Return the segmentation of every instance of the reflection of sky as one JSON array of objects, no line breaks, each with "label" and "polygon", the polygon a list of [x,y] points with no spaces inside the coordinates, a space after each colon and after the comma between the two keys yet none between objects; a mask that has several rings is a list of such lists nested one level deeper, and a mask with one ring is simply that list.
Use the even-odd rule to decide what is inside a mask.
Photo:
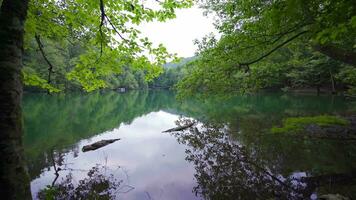
[{"label": "reflection of sky", "polygon": [[[122,125],[118,128],[79,142],[78,145],[80,149],[85,145],[104,139],[122,138],[121,140],[97,150],[83,153],[81,150],[76,158],[72,152],[65,155],[65,161],[70,169],[83,169],[87,170],[98,164],[104,165],[113,170],[112,172],[118,180],[123,179],[125,184],[135,187],[135,189],[127,193],[120,193],[119,197],[123,199],[182,199],[197,199],[192,192],[193,187],[197,184],[194,179],[194,167],[185,160],[185,146],[177,143],[176,139],[168,133],[161,133],[165,130],[175,126],[174,121],[178,119],[178,116],[161,111],[159,112],[154,112],[136,119],[129,125]],[[54,172],[52,167],[50,171],[44,171],[39,178],[33,180],[31,184],[32,194],[35,196],[39,189],[51,184],[54,177]],[[86,172],[77,171],[73,171],[74,178],[75,182],[85,177]],[[61,171],[59,181],[64,177],[67,171]]]}]

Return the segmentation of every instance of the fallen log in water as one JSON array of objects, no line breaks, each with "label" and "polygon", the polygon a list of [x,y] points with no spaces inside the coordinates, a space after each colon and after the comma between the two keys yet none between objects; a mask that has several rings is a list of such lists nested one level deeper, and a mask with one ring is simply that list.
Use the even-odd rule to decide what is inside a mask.
[{"label": "fallen log in water", "polygon": [[163,131],[164,132],[168,132],[181,131],[186,129],[194,125],[196,123],[194,122],[188,124],[187,125],[181,126],[180,126],[173,128]]},{"label": "fallen log in water", "polygon": [[95,150],[99,148],[103,147],[116,141],[121,140],[119,139],[110,139],[108,140],[103,140],[96,142],[92,144],[83,146],[82,150],[83,152]]}]

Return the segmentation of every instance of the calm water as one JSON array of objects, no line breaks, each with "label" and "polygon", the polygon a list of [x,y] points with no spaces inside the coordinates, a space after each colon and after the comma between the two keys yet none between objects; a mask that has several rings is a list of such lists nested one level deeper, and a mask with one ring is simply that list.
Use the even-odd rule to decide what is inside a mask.
[{"label": "calm water", "polygon": [[[269,129],[273,126],[280,124],[282,119],[287,117],[326,114],[350,114],[356,112],[356,104],[338,97],[305,95],[263,94],[248,96],[240,96],[229,99],[209,98],[202,100],[192,99],[181,102],[175,100],[174,94],[166,91],[147,91],[121,94],[110,92],[86,94],[74,94],[59,96],[50,96],[43,94],[26,94],[23,101],[25,132],[25,152],[32,181],[31,186],[33,197],[37,198],[39,192],[48,185],[59,185],[68,194],[91,191],[97,181],[108,180],[103,190],[112,196],[121,199],[263,199],[274,197],[281,199],[314,199],[320,194],[337,193],[355,198],[356,142],[321,139],[309,139],[292,136],[270,134]],[[83,153],[81,150],[83,146],[100,140],[121,138],[121,140],[97,150]],[[184,131],[175,133],[161,133],[167,129],[193,121],[197,121],[196,125]]]}]

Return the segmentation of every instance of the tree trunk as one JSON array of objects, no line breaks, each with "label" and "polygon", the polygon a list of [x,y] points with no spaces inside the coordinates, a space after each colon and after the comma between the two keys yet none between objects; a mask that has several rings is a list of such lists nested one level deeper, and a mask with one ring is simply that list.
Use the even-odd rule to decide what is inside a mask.
[{"label": "tree trunk", "polygon": [[350,51],[337,47],[333,45],[322,45],[318,44],[313,46],[314,49],[336,60],[353,66],[356,67],[356,52]]},{"label": "tree trunk", "polygon": [[24,162],[22,139],[22,123],[21,104],[22,92],[21,73],[23,49],[24,26],[28,5],[28,0],[3,0],[0,12],[0,162],[0,193],[2,199],[31,199],[29,179]]},{"label": "tree trunk", "polygon": [[330,77],[331,81],[331,84],[332,94],[336,94],[335,83],[334,77],[330,69],[329,70]]}]

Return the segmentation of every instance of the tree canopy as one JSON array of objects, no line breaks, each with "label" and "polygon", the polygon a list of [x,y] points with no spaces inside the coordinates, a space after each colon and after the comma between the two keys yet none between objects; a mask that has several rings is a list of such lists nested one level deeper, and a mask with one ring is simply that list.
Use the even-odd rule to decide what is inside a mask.
[{"label": "tree canopy", "polygon": [[[199,58],[193,65],[192,73],[181,81],[178,85],[179,91],[183,94],[190,94],[195,91],[212,92],[224,92],[233,90],[262,88],[278,85],[291,86],[290,82],[297,83],[292,79],[298,77],[304,83],[316,78],[307,77],[315,71],[326,74],[323,78],[328,77],[329,83],[345,66],[356,67],[356,54],[355,50],[356,34],[356,8],[353,1],[343,0],[332,1],[316,0],[256,1],[236,1],[202,0],[199,5],[205,9],[207,14],[214,14],[217,18],[215,25],[222,35],[218,40],[215,36],[209,35],[201,41],[197,42],[199,48],[198,52]],[[308,76],[299,74],[307,70]],[[309,85],[317,85],[320,83],[309,83]],[[326,82],[322,80],[318,82]]]},{"label": "tree canopy", "polygon": [[[145,80],[150,80],[159,74],[161,70],[160,66],[165,63],[167,58],[171,58],[175,56],[170,54],[163,45],[154,46],[147,38],[141,36],[137,26],[143,22],[149,22],[155,20],[164,21],[175,17],[175,9],[186,8],[192,6],[192,0],[171,0],[144,2],[137,0],[130,1],[122,0],[98,0],[94,1],[80,0],[2,0],[0,10],[0,123],[2,148],[1,149],[1,160],[6,160],[0,170],[0,183],[1,193],[5,199],[30,199],[30,186],[26,168],[24,164],[22,141],[22,120],[21,105],[23,90],[22,84],[40,86],[50,92],[57,92],[67,86],[56,87],[61,78],[74,82],[85,90],[90,91],[108,86],[106,80],[108,76],[118,74],[126,67],[144,70]],[[31,55],[25,61],[24,50],[31,54],[31,47],[33,52],[39,51],[43,62],[47,64],[47,76],[44,76],[44,71],[35,64],[39,62],[31,62]],[[60,59],[50,59],[54,52]],[[27,67],[23,68],[23,61]],[[56,64],[63,66],[56,68]]]},{"label": "tree canopy", "polygon": [[[23,69],[25,85],[33,85],[42,87],[52,92],[60,91],[64,87],[53,84],[53,77],[61,77],[82,86],[87,92],[100,88],[108,87],[107,79],[114,74],[119,74],[123,72],[124,67],[129,67],[135,70],[139,69],[144,71],[146,80],[151,80],[162,71],[161,66],[166,63],[166,59],[176,58],[174,54],[170,54],[162,44],[156,46],[146,37],[140,36],[139,24],[144,22],[159,21],[164,21],[175,17],[175,9],[186,8],[192,6],[192,0],[173,0],[142,2],[137,0],[131,1],[100,0],[96,1],[72,0],[68,1],[42,0],[30,0],[25,29],[25,52],[37,52],[47,67],[42,69],[42,74],[30,67]],[[50,55],[55,45],[55,59]],[[29,57],[27,64],[30,66],[32,57]],[[62,55],[63,62],[57,58]],[[72,52],[79,48],[79,52]],[[47,69],[46,77],[44,74]]]}]

